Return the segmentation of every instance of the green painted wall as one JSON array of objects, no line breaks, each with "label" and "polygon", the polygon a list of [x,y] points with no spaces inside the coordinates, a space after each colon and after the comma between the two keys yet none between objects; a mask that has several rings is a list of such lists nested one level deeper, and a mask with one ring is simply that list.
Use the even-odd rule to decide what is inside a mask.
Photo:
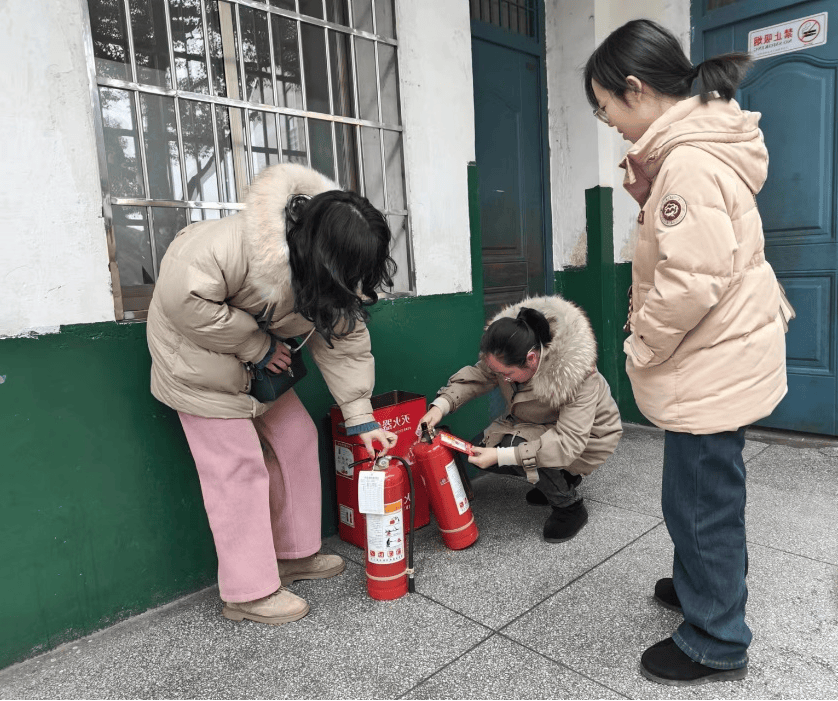
[{"label": "green painted wall", "polygon": [[[0,340],[0,413],[2,417],[4,487],[0,492],[0,560],[4,575],[0,581],[0,668],[216,582],[217,563],[195,469],[176,414],[149,395],[150,359],[145,341],[145,324],[103,323],[62,327],[59,334]],[[433,396],[455,370],[475,361],[483,324],[482,288],[476,166],[469,169],[474,294],[447,295],[379,302],[373,309],[370,327],[377,368],[376,394],[396,389]],[[298,387],[298,393],[319,427],[324,498],[323,537],[337,532],[331,440],[328,413],[332,401],[316,369]],[[449,422],[457,433],[471,437],[488,423],[488,401],[474,401]]]},{"label": "green painted wall", "polygon": [[588,242],[588,259],[586,268],[570,268],[555,272],[555,292],[576,303],[586,311],[596,334],[599,353],[598,368],[608,381],[621,413],[623,421],[648,424],[636,406],[628,377],[625,371],[625,358],[622,348],[626,335],[622,330],[628,311],[627,291],[631,283],[631,263],[615,264],[613,245],[613,217],[612,188],[597,187],[586,190],[586,211]]}]

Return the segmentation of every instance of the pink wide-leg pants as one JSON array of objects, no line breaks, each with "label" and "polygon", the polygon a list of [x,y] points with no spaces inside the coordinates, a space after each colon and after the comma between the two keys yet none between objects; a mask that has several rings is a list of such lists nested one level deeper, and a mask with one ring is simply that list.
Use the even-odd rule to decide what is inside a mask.
[{"label": "pink wide-leg pants", "polygon": [[321,547],[321,492],[317,432],[313,421],[292,389],[280,397],[267,412],[256,418],[229,419],[205,418],[178,412],[198,471],[204,501],[218,557],[218,579],[221,598],[229,602],[250,601],[270,595],[280,587],[276,560],[308,557]]}]

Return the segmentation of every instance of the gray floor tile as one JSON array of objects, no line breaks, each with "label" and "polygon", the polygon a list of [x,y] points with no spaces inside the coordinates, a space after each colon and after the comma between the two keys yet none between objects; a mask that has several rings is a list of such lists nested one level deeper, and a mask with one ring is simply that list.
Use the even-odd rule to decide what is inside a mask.
[{"label": "gray floor tile", "polygon": [[658,519],[594,502],[587,503],[589,522],[572,541],[556,544],[545,543],[542,536],[543,524],[550,512],[549,507],[533,507],[525,503],[525,494],[531,487],[525,480],[488,474],[474,481],[474,513],[480,532],[479,540],[467,550],[453,551],[446,548],[434,523],[419,531],[416,543],[416,587],[418,591],[462,614],[493,628],[502,626],[621,548],[658,523]]},{"label": "gray floor tile", "polygon": [[838,458],[825,455],[819,450],[772,445],[748,464],[748,501],[746,509],[746,521],[749,541],[802,555],[833,564],[838,564]]},{"label": "gray floor tile", "polygon": [[747,619],[755,634],[748,677],[745,681],[690,688],[675,688],[648,682],[639,674],[639,657],[648,646],[671,635],[682,619],[680,615],[657,606],[651,597],[655,579],[670,570],[671,546],[665,528],[660,526],[505,629],[503,633],[527,646],[540,642],[543,653],[599,683],[632,698],[835,698],[838,694],[838,596],[838,568],[759,546],[751,546],[750,597]]},{"label": "gray floor tile", "polygon": [[838,455],[830,455],[830,448],[814,449],[797,448],[780,445],[771,445],[747,464],[749,485],[760,484],[788,493],[829,496],[838,502]]},{"label": "gray floor tile", "polygon": [[376,602],[365,596],[362,569],[352,563],[342,575],[329,581],[297,582],[290,587],[312,604],[309,616],[290,625],[272,627],[250,622],[233,623],[221,617],[217,590],[213,588],[152,615],[139,617],[87,639],[0,672],[0,695],[4,698],[395,698],[485,638],[489,631],[420,596],[408,596],[393,602]]},{"label": "gray floor tile", "polygon": [[619,699],[625,697],[500,635],[494,635],[416,687],[403,698],[414,699]]},{"label": "gray floor tile", "polygon": [[662,518],[660,502],[663,455],[663,431],[627,425],[624,429],[624,434],[614,453],[601,467],[583,480],[585,493],[592,499],[614,506]]}]

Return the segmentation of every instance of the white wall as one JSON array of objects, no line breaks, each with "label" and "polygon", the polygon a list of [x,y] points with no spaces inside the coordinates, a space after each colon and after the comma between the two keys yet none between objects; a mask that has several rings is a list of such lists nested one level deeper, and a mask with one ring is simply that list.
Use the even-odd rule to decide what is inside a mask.
[{"label": "white wall", "polygon": [[85,56],[83,50],[80,0],[9,0],[0,4],[0,54],[5,70],[4,88],[0,93],[0,133],[5,134],[0,164],[3,220],[0,266],[0,337],[55,330],[59,325],[114,320],[114,310],[103,221],[101,215],[101,195]]},{"label": "white wall", "polygon": [[598,160],[595,156],[597,128],[584,94],[582,72],[585,62],[595,46],[593,8],[594,0],[546,0],[545,12],[551,195],[553,231],[553,264],[556,271],[568,266],[584,266],[586,262],[586,216],[584,190],[593,186],[598,178]]},{"label": "white wall", "polygon": [[622,188],[623,170],[617,166],[630,146],[615,130],[595,120],[584,94],[582,71],[589,56],[609,33],[631,19],[650,18],[670,29],[681,39],[685,52],[689,52],[690,0],[644,0],[641,4],[620,0],[545,0],[547,39],[548,101],[550,119],[551,174],[554,262],[556,270],[585,264],[587,250],[584,213],[584,191],[597,185],[612,187],[614,192],[614,240],[615,262],[631,260],[638,205]]},{"label": "white wall", "polygon": [[412,223],[417,292],[422,295],[471,291],[470,235],[468,213],[467,164],[475,159],[473,88],[469,7],[467,2],[460,0],[396,0],[399,36],[399,64],[409,201]]}]

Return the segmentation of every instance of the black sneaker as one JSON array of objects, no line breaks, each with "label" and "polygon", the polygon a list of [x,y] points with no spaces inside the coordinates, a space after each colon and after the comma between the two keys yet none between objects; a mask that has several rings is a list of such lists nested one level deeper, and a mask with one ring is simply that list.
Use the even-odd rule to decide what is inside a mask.
[{"label": "black sneaker", "polygon": [[717,669],[705,666],[694,661],[680,649],[671,637],[648,648],[641,657],[641,673],[648,679],[663,684],[674,686],[690,686],[719,681],[734,681],[744,679],[747,675],[747,666],[735,669]]},{"label": "black sneaker", "polygon": [[548,500],[542,491],[536,487],[527,492],[526,497],[526,502],[531,505],[537,505],[542,506],[548,504]]},{"label": "black sneaker", "polygon": [[668,609],[681,613],[683,613],[680,601],[675,590],[672,578],[662,578],[656,582],[654,590],[654,598],[659,604]]},{"label": "black sneaker", "polygon": [[573,538],[588,521],[588,514],[582,499],[564,508],[552,507],[552,513],[545,522],[543,533],[545,541],[553,543],[565,542]]}]

